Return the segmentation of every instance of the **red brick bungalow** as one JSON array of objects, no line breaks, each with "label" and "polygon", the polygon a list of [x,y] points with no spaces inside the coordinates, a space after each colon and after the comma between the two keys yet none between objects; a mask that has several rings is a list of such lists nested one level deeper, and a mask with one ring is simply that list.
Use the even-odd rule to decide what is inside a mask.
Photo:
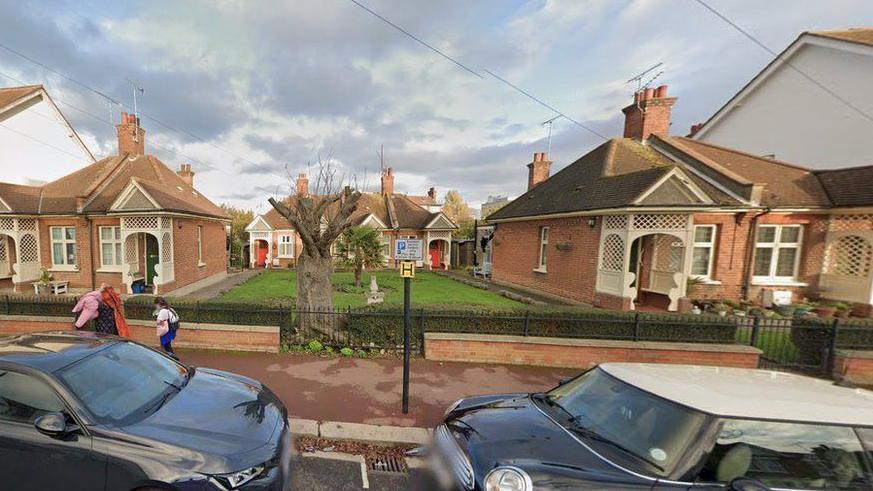
[{"label": "red brick bungalow", "polygon": [[[383,171],[381,178],[381,189],[379,193],[363,193],[358,206],[352,217],[352,224],[369,226],[380,232],[386,264],[393,265],[394,241],[399,238],[422,240],[427,256],[421,266],[426,265],[432,269],[448,269],[451,263],[451,235],[457,227],[441,210],[443,206],[437,202],[435,188],[430,188],[426,196],[418,196],[394,193],[394,174],[391,167]],[[296,265],[296,260],[302,249],[302,243],[289,222],[271,207],[268,212],[257,216],[246,229],[250,236],[250,267],[290,267]],[[308,176],[299,173],[296,183],[296,195],[308,194]]]},{"label": "red brick bungalow", "polygon": [[32,291],[30,285],[40,277],[41,267],[49,270],[57,281],[68,281],[71,291],[89,290],[105,282],[129,293],[134,282],[144,282],[155,293],[184,293],[221,279],[226,275],[226,226],[230,221],[223,211],[193,187],[193,172],[190,165],[183,164],[177,173],[171,170],[154,156],[145,154],[145,132],[133,115],[122,113],[122,121],[117,127],[118,155],[110,156],[42,186],[28,186],[0,182],[0,288],[11,288],[19,292]]},{"label": "red brick bungalow", "polygon": [[695,298],[764,300],[764,291],[791,291],[795,300],[814,294],[830,299],[847,301],[870,307],[873,288],[871,257],[873,238],[873,166],[818,171],[681,137],[668,136],[670,110],[676,100],[662,87],[637,92],[634,103],[623,109],[626,119],[623,137],[609,140],[550,177],[546,154],[537,154],[529,167],[529,190],[488,218],[495,225],[492,272],[494,280],[580,302],[629,311],[642,304],[676,311],[679,298],[685,296],[688,278],[697,277],[704,283],[693,293]]}]

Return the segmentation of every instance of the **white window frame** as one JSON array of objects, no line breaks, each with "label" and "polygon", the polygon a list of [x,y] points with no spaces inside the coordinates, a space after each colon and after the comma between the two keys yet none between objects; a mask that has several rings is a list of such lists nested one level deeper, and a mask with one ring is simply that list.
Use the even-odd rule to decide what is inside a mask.
[{"label": "white window frame", "polygon": [[392,255],[391,238],[389,235],[382,233],[380,236],[380,242],[382,246],[383,250],[383,255],[386,260],[392,260]]},{"label": "white window frame", "polygon": [[[50,253],[51,251],[52,269],[57,270],[77,270],[78,257],[77,242],[78,234],[75,226],[53,226],[49,228],[49,237],[51,246]],[[62,263],[55,262],[54,248],[56,244],[61,244],[62,250]],[[66,251],[69,244],[73,244],[74,252],[74,260],[72,263],[68,262]],[[66,239],[66,233],[67,229],[73,229],[73,239]],[[60,239],[54,239],[54,230],[60,230]]]},{"label": "white window frame", "polygon": [[197,230],[198,234],[197,238],[198,256],[198,266],[200,267],[205,266],[203,255],[203,226],[199,224]]},{"label": "white window frame", "polygon": [[[703,224],[701,225],[695,225],[694,227],[692,239],[692,266],[693,268],[694,249],[701,248],[709,248],[709,253],[707,261],[707,272],[704,274],[699,274],[692,272],[692,276],[702,279],[711,280],[713,275],[713,268],[718,231],[717,225],[711,224]],[[699,228],[708,228],[712,230],[711,239],[709,242],[697,241],[697,235],[696,233]]]},{"label": "white window frame", "polygon": [[[284,233],[279,235],[278,240],[278,253],[277,257],[282,258],[295,258],[295,242],[293,233]],[[287,250],[290,249],[290,252]]]},{"label": "white window frame", "polygon": [[538,266],[533,270],[539,272],[547,272],[547,267],[548,253],[546,251],[549,243],[550,227],[546,226],[539,227],[539,233]]},{"label": "white window frame", "polygon": [[[100,255],[100,266],[99,271],[121,272],[123,257],[123,253],[120,226],[98,226],[98,240]],[[114,262],[107,263],[103,248],[104,244],[112,245],[113,255]],[[108,241],[103,238],[103,230],[111,230],[111,237]]]},{"label": "white window frame", "polygon": [[[755,236],[754,253],[752,256],[753,283],[758,284],[798,284],[799,265],[802,253],[802,247],[804,235],[804,227],[800,224],[761,224],[756,227]],[[790,276],[777,276],[776,274],[780,249],[796,249],[793,267],[793,274]],[[758,275],[754,274],[755,262],[759,248],[771,248],[770,270],[768,275]],[[794,228],[798,229],[798,236],[796,242],[790,242],[786,243],[782,242],[782,235],[783,229]],[[774,228],[775,230],[773,242],[759,242],[761,230],[764,228]]]}]

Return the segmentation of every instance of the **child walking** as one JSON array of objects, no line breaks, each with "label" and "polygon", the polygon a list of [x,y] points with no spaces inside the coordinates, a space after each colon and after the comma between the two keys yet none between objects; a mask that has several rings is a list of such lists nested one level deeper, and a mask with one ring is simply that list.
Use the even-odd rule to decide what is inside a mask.
[{"label": "child walking", "polygon": [[179,325],[179,318],[176,312],[171,308],[163,297],[156,297],[154,301],[156,310],[156,333],[159,338],[162,349],[169,355],[175,359],[178,359],[173,350],[171,343],[175,339]]}]

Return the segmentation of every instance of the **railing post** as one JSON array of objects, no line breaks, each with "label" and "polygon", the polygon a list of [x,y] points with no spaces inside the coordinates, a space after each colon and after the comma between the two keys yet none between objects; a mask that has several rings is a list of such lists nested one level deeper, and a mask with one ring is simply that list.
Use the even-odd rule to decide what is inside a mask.
[{"label": "railing post", "polygon": [[636,311],[635,314],[634,318],[633,333],[633,341],[639,341],[640,325],[640,315],[638,311]]},{"label": "railing post", "polygon": [[9,295],[4,295],[4,313],[7,315],[11,314],[10,313],[10,300]]},{"label": "railing post", "polygon": [[524,322],[524,335],[525,337],[529,336],[530,324],[530,311],[527,311],[525,315]]},{"label": "railing post", "polygon": [[760,329],[761,317],[756,315],[753,318],[752,332],[750,337],[749,344],[751,346],[757,346],[758,340],[760,333]]},{"label": "railing post", "polygon": [[824,348],[827,350],[824,354],[823,359],[823,364],[822,368],[826,376],[833,372],[835,362],[838,336],[839,329],[841,324],[841,319],[837,316],[833,321],[828,345]]},{"label": "railing post", "polygon": [[419,348],[420,350],[420,356],[423,357],[425,356],[425,312],[423,308],[420,308],[419,328],[420,344]]},{"label": "railing post", "polygon": [[346,326],[347,338],[347,345],[351,348],[353,344],[352,336],[351,325],[352,310],[350,304],[347,308],[347,313],[345,321]]}]

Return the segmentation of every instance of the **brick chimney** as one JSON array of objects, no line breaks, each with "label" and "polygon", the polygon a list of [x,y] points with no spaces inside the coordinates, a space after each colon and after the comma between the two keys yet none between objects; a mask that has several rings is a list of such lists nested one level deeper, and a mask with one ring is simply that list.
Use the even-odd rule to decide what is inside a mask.
[{"label": "brick chimney", "polygon": [[389,196],[393,194],[394,184],[394,176],[393,169],[389,167],[382,171],[381,180],[381,192],[383,196]]},{"label": "brick chimney", "polygon": [[436,191],[435,187],[430,187],[427,193],[427,195],[431,200],[435,200],[436,198]]},{"label": "brick chimney", "polygon": [[646,88],[634,93],[634,102],[621,110],[625,114],[624,137],[645,140],[652,134],[663,136],[667,136],[669,132],[671,112],[672,107],[676,101],[676,97],[667,97],[667,85],[662,85],[656,89]]},{"label": "brick chimney", "polygon": [[144,150],[145,130],[139,125],[139,118],[126,112],[121,112],[121,121],[117,126],[118,147],[119,155],[129,154],[138,155],[145,154]]},{"label": "brick chimney", "polygon": [[548,179],[550,172],[551,161],[547,160],[547,154],[544,152],[539,153],[534,153],[533,161],[527,165],[529,170],[528,187],[528,191],[547,179]]},{"label": "brick chimney", "polygon": [[300,196],[304,196],[308,195],[308,176],[304,173],[299,173],[296,179],[296,193]]},{"label": "brick chimney", "polygon": [[691,125],[690,130],[686,137],[690,138],[694,136],[704,125],[704,123],[697,123]]},{"label": "brick chimney", "polygon": [[193,180],[195,173],[191,169],[191,164],[181,164],[179,169],[177,173],[189,186],[193,187]]}]

